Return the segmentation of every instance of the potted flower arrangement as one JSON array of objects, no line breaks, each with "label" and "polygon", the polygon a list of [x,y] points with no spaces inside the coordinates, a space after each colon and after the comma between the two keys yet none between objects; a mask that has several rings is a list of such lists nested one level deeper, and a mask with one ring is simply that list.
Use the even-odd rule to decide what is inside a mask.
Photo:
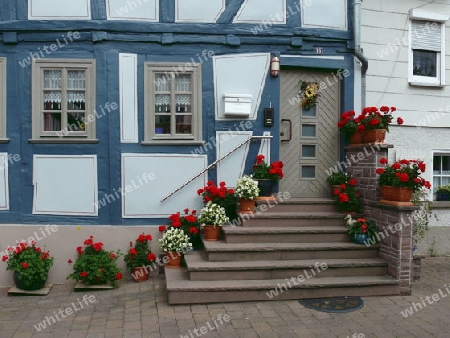
[{"label": "potted flower arrangement", "polygon": [[339,187],[334,190],[334,193],[336,205],[339,211],[346,213],[355,213],[360,211],[361,206],[360,197],[360,193],[355,186],[357,183],[356,179],[350,178],[347,184],[343,183],[339,185]]},{"label": "potted flower arrangement", "polygon": [[[383,142],[385,138],[386,132],[389,132],[389,126],[394,118],[392,113],[396,111],[395,107],[382,106],[378,109],[377,107],[368,107],[364,108],[362,112],[355,120],[360,126],[358,130],[364,132],[364,142],[368,143],[375,142]],[[398,125],[403,124],[403,119],[399,116],[396,121]]]},{"label": "potted flower arrangement", "polygon": [[355,118],[355,111],[351,110],[341,114],[341,119],[338,123],[338,127],[342,133],[344,137],[344,139],[352,144],[359,144],[363,143],[363,136],[364,126],[359,123],[358,118]]},{"label": "potted flower arrangement", "polygon": [[284,165],[282,161],[273,161],[270,165],[264,161],[265,155],[259,154],[256,158],[256,162],[253,166],[253,172],[251,176],[258,181],[258,186],[260,190],[260,196],[270,197],[274,192],[274,188],[279,180],[283,178],[284,174],[282,169]]},{"label": "potted flower arrangement", "polygon": [[236,210],[237,204],[237,197],[234,190],[227,187],[225,182],[220,182],[218,187],[214,182],[210,180],[204,188],[198,189],[197,194],[202,197],[203,201],[205,205],[210,201],[221,206],[225,208],[226,213],[230,220],[231,221],[237,218],[237,214]]},{"label": "potted flower arrangement", "polygon": [[339,188],[341,184],[347,184],[351,177],[350,175],[345,172],[339,171],[338,172],[334,172],[327,177],[326,180],[328,184],[331,188],[332,195],[334,196],[334,191]]},{"label": "potted flower arrangement", "polygon": [[67,279],[73,279],[86,285],[96,285],[109,284],[114,288],[118,287],[118,281],[122,279],[123,276],[121,270],[117,267],[116,262],[121,254],[120,250],[116,252],[114,251],[107,251],[103,249],[103,242],[94,242],[93,236],[91,236],[83,242],[84,246],[79,246],[76,248],[77,256],[75,263],[70,259],[68,261],[69,265],[73,263],[73,272],[67,276]]},{"label": "potted flower arrangement", "polygon": [[189,237],[193,247],[193,249],[202,249],[203,243],[200,236],[200,225],[198,221],[197,214],[197,210],[189,210],[189,208],[186,208],[183,210],[184,214],[178,212],[169,216],[170,226],[176,228],[181,228]]},{"label": "potted flower arrangement", "polygon": [[159,239],[159,243],[162,249],[166,254],[169,260],[169,261],[165,266],[169,268],[177,268],[181,267],[181,260],[182,254],[189,252],[192,248],[192,243],[191,243],[188,235],[180,228],[168,227],[164,232],[162,238]]},{"label": "potted flower arrangement", "polygon": [[240,199],[240,213],[254,213],[255,200],[259,195],[258,182],[248,175],[244,175],[244,176],[238,179],[236,186],[235,192]]},{"label": "potted flower arrangement", "polygon": [[348,232],[354,242],[360,244],[369,243],[367,242],[370,238],[372,243],[376,243],[376,235],[377,231],[376,227],[372,221],[364,218],[358,218],[352,222],[348,229]]},{"label": "potted flower arrangement", "polygon": [[382,199],[387,201],[410,202],[413,192],[419,191],[423,188],[428,189],[432,188],[430,182],[421,177],[421,174],[425,172],[426,166],[424,162],[419,160],[413,160],[401,159],[389,166],[387,158],[380,158],[380,164],[384,165],[384,168],[377,168],[375,173],[379,174],[378,181],[381,191]]},{"label": "potted flower arrangement", "polygon": [[32,241],[30,246],[26,241],[20,243],[14,248],[9,246],[7,250],[7,255],[2,256],[2,261],[6,262],[7,266],[6,270],[14,271],[14,280],[17,288],[25,290],[38,290],[44,286],[48,276],[48,272],[53,265],[54,257],[51,257],[49,251],[42,250],[41,248],[36,246],[36,242]]},{"label": "potted flower arrangement", "polygon": [[438,186],[436,190],[437,198],[438,201],[449,201],[450,199],[450,184],[446,185],[442,185]]},{"label": "potted flower arrangement", "polygon": [[299,95],[302,99],[301,103],[301,107],[302,107],[308,110],[312,108],[314,106],[319,95],[319,84],[316,82],[310,82],[300,81],[300,90]]},{"label": "potted flower arrangement", "polygon": [[127,268],[131,271],[131,275],[135,282],[140,282],[148,280],[149,275],[149,271],[147,268],[148,265],[157,260],[157,258],[155,254],[150,251],[149,243],[152,239],[152,235],[141,233],[135,241],[134,247],[132,241],[129,242],[130,247],[124,258]]},{"label": "potted flower arrangement", "polygon": [[217,204],[216,204],[211,201],[209,201],[203,209],[202,207],[198,220],[204,227],[205,236],[204,239],[208,241],[215,241],[219,240],[220,236],[220,231],[222,226],[230,220],[226,215],[225,209]]}]

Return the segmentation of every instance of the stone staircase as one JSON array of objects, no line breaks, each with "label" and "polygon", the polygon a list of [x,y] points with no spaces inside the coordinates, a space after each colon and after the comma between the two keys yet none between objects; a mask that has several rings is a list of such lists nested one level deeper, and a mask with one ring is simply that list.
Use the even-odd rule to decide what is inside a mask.
[{"label": "stone staircase", "polygon": [[343,214],[336,212],[333,199],[290,199],[282,203],[266,201],[257,202],[259,212],[252,215],[241,215],[243,220],[240,225],[223,227],[224,239],[218,242],[205,242],[204,251],[194,251],[185,256],[187,268],[177,269],[165,269],[168,298],[169,304],[181,304],[298,299],[346,296],[371,296],[400,294],[399,281],[387,275],[387,262],[377,258],[378,245],[367,246],[352,243],[348,235]]}]

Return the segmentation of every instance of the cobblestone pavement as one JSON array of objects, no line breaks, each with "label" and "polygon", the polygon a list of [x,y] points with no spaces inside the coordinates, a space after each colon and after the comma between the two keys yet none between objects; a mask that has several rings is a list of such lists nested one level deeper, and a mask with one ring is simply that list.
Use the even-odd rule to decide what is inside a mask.
[{"label": "cobblestone pavement", "polygon": [[[307,309],[296,301],[272,301],[183,306],[172,306],[167,303],[163,276],[155,276],[145,283],[123,282],[118,289],[109,291],[73,292],[73,284],[55,285],[48,296],[7,296],[8,289],[0,289],[0,338],[88,337],[93,338],[108,337],[165,337],[169,338],[220,337],[284,337],[421,337],[450,337],[450,297],[446,298],[450,293],[450,257],[439,257],[422,259],[422,280],[413,283],[413,294],[409,296],[377,297],[364,297],[365,306],[357,311],[340,314],[331,314]],[[45,321],[47,327],[38,331],[35,326]],[[409,308],[412,313],[405,318],[401,312]]]}]

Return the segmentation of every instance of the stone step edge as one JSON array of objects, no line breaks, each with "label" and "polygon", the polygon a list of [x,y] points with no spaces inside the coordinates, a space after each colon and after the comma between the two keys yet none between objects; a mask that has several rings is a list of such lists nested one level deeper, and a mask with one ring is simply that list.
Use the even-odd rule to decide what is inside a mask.
[{"label": "stone step edge", "polygon": [[345,215],[341,213],[335,212],[306,212],[278,211],[280,212],[274,211],[266,211],[262,212],[257,212],[253,213],[245,214],[238,213],[238,215],[247,219],[258,219],[271,218],[290,219],[297,218],[302,220],[305,219],[340,219],[345,223]]},{"label": "stone step edge", "polygon": [[207,261],[200,253],[193,255],[190,254],[185,256],[188,272],[207,271],[220,271],[229,270],[238,271],[271,269],[271,270],[294,269],[307,269],[315,266],[316,263],[326,263],[328,268],[337,268],[352,267],[356,268],[361,267],[384,267],[388,265],[387,261],[377,258],[343,259],[330,259],[298,260],[287,260],[283,261],[277,260],[251,261],[233,261],[213,262]]},{"label": "stone step edge", "polygon": [[375,244],[368,246],[359,244],[349,243],[330,242],[324,243],[226,243],[222,241],[214,242],[210,242],[204,241],[204,248],[206,252],[256,252],[284,251],[309,251],[313,250],[322,251],[351,250],[371,250],[379,248],[379,244]]},{"label": "stone step edge", "polygon": [[255,227],[227,226],[222,227],[223,232],[227,235],[243,234],[248,235],[255,235],[278,234],[338,234],[347,233],[348,229],[343,225],[341,226],[318,226],[288,227],[261,227],[253,226]]},{"label": "stone step edge", "polygon": [[[301,205],[322,204],[334,204],[336,203],[334,199],[330,198],[291,198],[287,199],[283,199],[281,202],[279,199],[275,199],[278,205],[297,204]],[[259,204],[267,204],[268,200],[258,200],[257,198],[256,203]],[[269,200],[270,202],[274,202],[275,201]],[[274,197],[276,198],[276,193]]]},{"label": "stone step edge", "polygon": [[[212,281],[189,281],[187,275],[187,270],[183,269],[165,269],[167,291],[190,291],[194,292],[209,291],[265,290],[277,288],[279,284],[286,285],[290,279],[251,280],[234,280]],[[313,278],[305,279],[303,282],[296,285],[291,281],[290,288],[320,288],[343,287],[360,287],[382,285],[399,285],[399,281],[390,276],[368,276],[346,277],[331,277]]]}]

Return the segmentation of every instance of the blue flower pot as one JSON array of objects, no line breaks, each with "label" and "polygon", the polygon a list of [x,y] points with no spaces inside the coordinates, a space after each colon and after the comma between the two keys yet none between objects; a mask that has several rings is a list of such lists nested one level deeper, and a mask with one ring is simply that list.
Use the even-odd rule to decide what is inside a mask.
[{"label": "blue flower pot", "polygon": [[354,234],[352,239],[354,243],[359,244],[365,244],[365,243],[368,239],[369,238],[368,234]]}]

